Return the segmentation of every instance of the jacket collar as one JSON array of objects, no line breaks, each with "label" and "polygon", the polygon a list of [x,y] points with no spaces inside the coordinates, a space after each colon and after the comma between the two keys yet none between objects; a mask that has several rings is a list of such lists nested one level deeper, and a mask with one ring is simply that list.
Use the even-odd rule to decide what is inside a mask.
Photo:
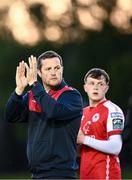
[{"label": "jacket collar", "polygon": [[57,93],[55,92],[61,89],[67,85],[63,79],[60,84],[59,84],[53,88],[51,88],[53,89],[49,91],[48,94],[53,95],[51,94]]}]

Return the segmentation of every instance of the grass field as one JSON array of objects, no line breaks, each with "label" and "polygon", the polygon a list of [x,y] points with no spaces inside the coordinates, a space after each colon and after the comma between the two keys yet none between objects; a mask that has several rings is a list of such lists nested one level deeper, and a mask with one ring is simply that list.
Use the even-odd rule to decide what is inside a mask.
[{"label": "grass field", "polygon": [[125,179],[132,179],[132,168],[122,168],[122,178]]},{"label": "grass field", "polygon": [[[18,173],[0,173],[0,179],[31,179],[31,177],[30,173],[24,172],[18,172],[20,173],[16,172]],[[125,179],[123,180],[128,179],[132,179],[132,168],[123,168],[122,171],[122,179]]]}]

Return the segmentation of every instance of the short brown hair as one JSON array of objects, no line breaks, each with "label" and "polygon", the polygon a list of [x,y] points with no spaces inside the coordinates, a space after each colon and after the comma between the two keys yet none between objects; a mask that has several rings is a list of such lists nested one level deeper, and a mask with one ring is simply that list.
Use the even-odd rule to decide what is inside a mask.
[{"label": "short brown hair", "polygon": [[47,51],[43,53],[38,57],[37,61],[38,65],[38,69],[41,69],[42,63],[41,64],[42,60],[49,58],[51,58],[58,57],[60,61],[61,66],[63,66],[63,64],[62,57],[57,53],[54,51],[51,50]]},{"label": "short brown hair", "polygon": [[104,76],[106,83],[109,84],[110,80],[110,78],[106,71],[100,68],[93,68],[89,70],[86,74],[84,78],[84,83],[88,82],[87,81],[87,77],[91,77],[96,79],[100,79],[102,75],[103,76]]}]

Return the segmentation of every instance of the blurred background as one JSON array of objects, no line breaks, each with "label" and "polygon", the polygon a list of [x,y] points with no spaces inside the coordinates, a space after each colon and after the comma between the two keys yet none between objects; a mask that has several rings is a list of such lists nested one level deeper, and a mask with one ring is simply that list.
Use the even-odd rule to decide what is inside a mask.
[{"label": "blurred background", "polygon": [[21,59],[27,61],[29,55],[33,54],[38,57],[42,52],[49,50],[53,50],[57,52],[62,56],[64,63],[64,73],[65,81],[79,90],[83,96],[84,106],[87,104],[87,97],[83,90],[83,80],[84,76],[89,69],[95,67],[104,68],[109,74],[111,78],[110,87],[107,97],[122,108],[126,117],[126,123],[123,138],[124,143],[120,157],[123,179],[132,179],[132,136],[131,132],[132,126],[132,57],[132,0],[1,0],[0,3],[0,179],[7,178],[30,178],[30,173],[28,169],[28,165],[26,155],[27,124],[9,124],[4,121],[4,111],[5,105],[9,96],[15,87],[15,75],[16,67]]}]

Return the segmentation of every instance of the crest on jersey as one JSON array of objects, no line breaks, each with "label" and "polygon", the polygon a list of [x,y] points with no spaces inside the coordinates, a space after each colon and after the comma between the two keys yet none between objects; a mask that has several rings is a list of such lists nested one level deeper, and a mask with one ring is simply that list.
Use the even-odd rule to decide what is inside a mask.
[{"label": "crest on jersey", "polygon": [[113,119],[112,122],[114,131],[115,129],[118,130],[118,129],[122,130],[123,128],[123,119],[115,118],[117,119]]},{"label": "crest on jersey", "polygon": [[98,121],[100,116],[99,113],[95,113],[97,114],[94,114],[92,118],[92,122],[94,122]]},{"label": "crest on jersey", "polygon": [[83,128],[84,134],[88,134],[91,123],[91,121],[87,121],[84,125]]}]

